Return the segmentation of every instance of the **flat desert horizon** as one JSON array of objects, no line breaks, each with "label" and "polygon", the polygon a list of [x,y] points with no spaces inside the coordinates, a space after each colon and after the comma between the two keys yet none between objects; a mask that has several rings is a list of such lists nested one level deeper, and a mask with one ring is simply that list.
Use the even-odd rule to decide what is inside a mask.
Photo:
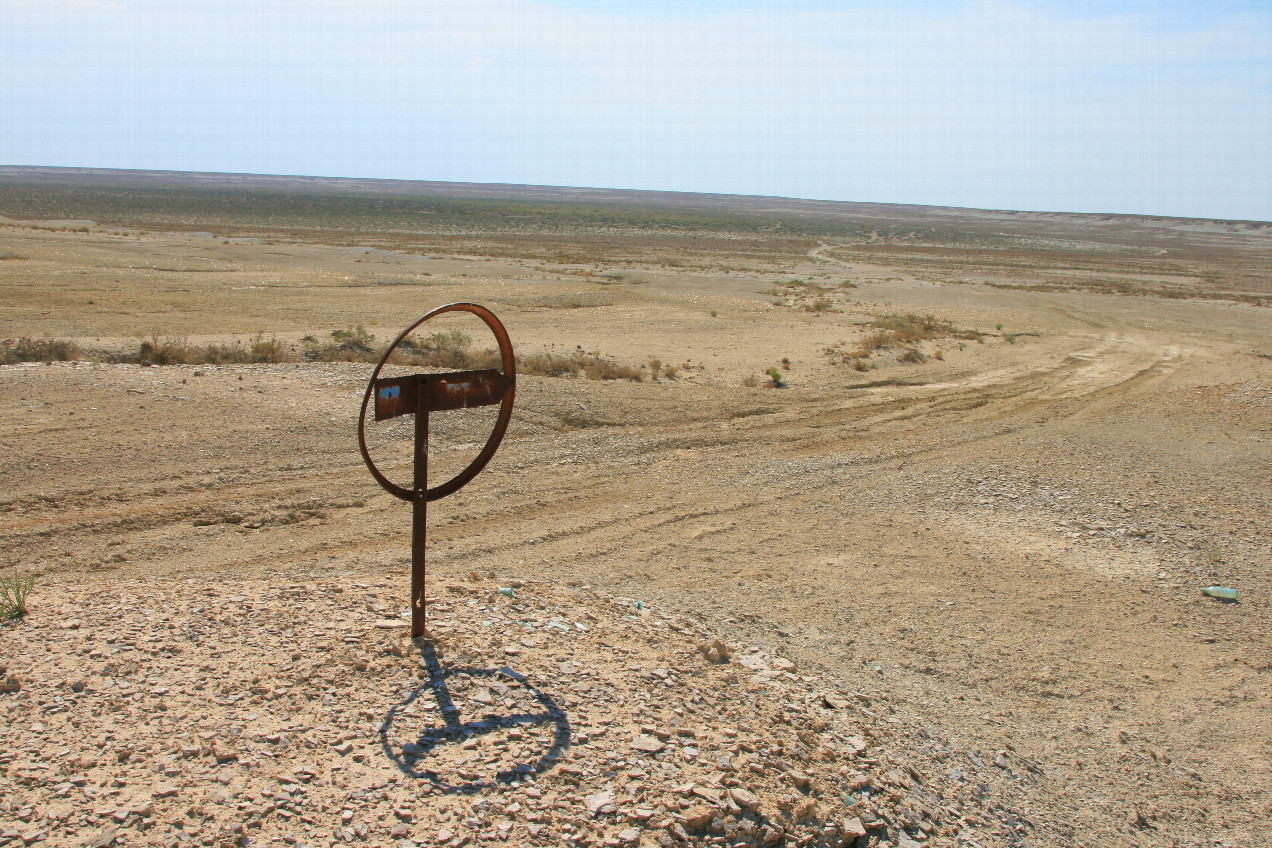
[{"label": "flat desert horizon", "polygon": [[[1272,223],[952,208],[669,193],[246,175],[0,167],[0,573],[35,575],[25,616],[0,624],[0,845],[752,846],[1267,846],[1272,839]],[[357,412],[378,352],[423,313],[449,302],[479,302],[501,318],[519,358],[512,426],[488,468],[457,494],[428,506],[429,641],[409,640],[410,507],[377,487],[356,449]],[[442,316],[414,335],[416,357],[389,372],[488,366],[491,335],[470,316]],[[452,476],[480,450],[495,414],[485,407],[430,419],[430,479]],[[371,425],[371,448],[392,477],[410,484],[410,419]],[[1237,589],[1236,602],[1202,594],[1211,585]]]}]

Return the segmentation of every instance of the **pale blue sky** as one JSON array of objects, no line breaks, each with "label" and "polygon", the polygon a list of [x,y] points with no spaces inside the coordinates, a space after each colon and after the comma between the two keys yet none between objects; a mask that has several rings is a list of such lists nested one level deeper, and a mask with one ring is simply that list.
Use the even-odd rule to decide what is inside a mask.
[{"label": "pale blue sky", "polygon": [[583,0],[220,0],[0,0],[0,164],[223,171],[638,188],[979,207],[1272,219],[1272,3],[1014,0],[899,2]]}]

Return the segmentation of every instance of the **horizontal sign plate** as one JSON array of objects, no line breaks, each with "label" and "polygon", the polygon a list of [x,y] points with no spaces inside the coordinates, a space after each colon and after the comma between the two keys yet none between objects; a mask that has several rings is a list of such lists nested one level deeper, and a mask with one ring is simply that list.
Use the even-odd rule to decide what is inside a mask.
[{"label": "horizontal sign plate", "polygon": [[510,385],[506,376],[496,369],[413,375],[401,377],[378,379],[375,386],[375,421],[418,412],[421,397],[426,410],[430,412],[477,407],[496,404],[502,400]]}]

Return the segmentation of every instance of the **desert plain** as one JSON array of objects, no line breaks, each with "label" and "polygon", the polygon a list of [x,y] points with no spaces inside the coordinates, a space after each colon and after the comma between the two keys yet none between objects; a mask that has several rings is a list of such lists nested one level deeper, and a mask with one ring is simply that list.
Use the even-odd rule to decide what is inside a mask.
[{"label": "desert plain", "polygon": [[[695,845],[1268,846],[1272,828],[1272,224],[459,184],[0,168],[0,339],[74,343],[74,358],[0,365],[0,572],[37,575],[26,616],[0,626],[0,845]],[[486,470],[457,495],[429,505],[430,643],[406,640],[410,508],[375,485],[357,452],[356,421],[372,362],[340,339],[379,349],[428,309],[457,300],[488,305],[525,359],[508,436]],[[489,407],[431,421],[430,477],[448,478],[476,454],[494,417]],[[409,484],[409,418],[372,426],[372,451]],[[162,363],[155,353],[208,347],[264,352],[263,361]],[[465,333],[474,354],[492,345],[480,323],[447,315],[420,335]],[[1238,589],[1236,603],[1202,595],[1212,584]],[[590,365],[555,377],[544,361]]]}]

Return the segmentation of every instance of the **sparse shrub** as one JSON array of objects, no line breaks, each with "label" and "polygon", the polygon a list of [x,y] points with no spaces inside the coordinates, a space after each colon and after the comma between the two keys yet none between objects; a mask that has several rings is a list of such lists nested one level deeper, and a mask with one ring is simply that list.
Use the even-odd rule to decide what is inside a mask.
[{"label": "sparse shrub", "polygon": [[749,375],[742,379],[742,387],[753,388],[758,386],[758,378],[753,375]]},{"label": "sparse shrub", "polygon": [[864,357],[852,357],[852,366],[855,371],[864,372],[871,370],[874,366],[866,360],[868,359]]},{"label": "sparse shrub", "polygon": [[714,317],[713,318],[718,316],[718,311],[714,309],[710,311],[711,317]]},{"label": "sparse shrub", "polygon": [[1009,344],[1015,344],[1017,340],[1017,335],[1010,333],[1003,333],[1003,339]]},{"label": "sparse shrub", "polygon": [[944,360],[944,355],[942,349],[937,348],[933,354],[933,358],[937,360]]},{"label": "sparse shrub", "polygon": [[336,343],[343,349],[368,353],[372,351],[371,345],[376,337],[368,332],[362,324],[358,324],[348,329],[332,331],[331,336]]},{"label": "sparse shrub", "polygon": [[995,326],[996,330],[1000,331],[1001,332],[1003,328],[1003,324],[1002,322],[998,322]]},{"label": "sparse shrub", "polygon": [[673,380],[677,378],[680,368],[681,367],[669,364],[663,367],[662,374],[664,378]]},{"label": "sparse shrub", "polygon": [[832,306],[832,301],[827,297],[823,295],[817,297],[810,303],[804,306],[806,311],[817,313],[825,312],[831,310]]},{"label": "sparse shrub", "polygon": [[657,380],[661,372],[662,366],[661,360],[657,359],[651,359],[648,363],[648,367],[650,371],[652,379]]},{"label": "sparse shrub", "polygon": [[915,364],[924,362],[926,358],[922,352],[918,348],[910,347],[898,357],[898,361],[902,362]]},{"label": "sparse shrub", "polygon": [[23,617],[27,612],[26,600],[35,582],[35,576],[31,574],[21,575],[15,567],[10,576],[0,576],[0,620],[6,621],[13,620]]},{"label": "sparse shrub", "polygon": [[861,349],[868,353],[881,348],[889,347],[893,342],[895,337],[891,331],[877,331],[866,334],[860,342]]},{"label": "sparse shrub", "polygon": [[4,339],[0,344],[0,362],[11,364],[19,362],[62,361],[78,360],[81,356],[81,351],[74,342],[50,338],[41,338],[25,337],[17,339]]},{"label": "sparse shrub", "polygon": [[783,357],[781,360],[781,368],[785,371],[789,371],[791,366],[791,361],[789,357]]},{"label": "sparse shrub", "polygon": [[914,313],[909,313],[903,316],[894,315],[878,317],[870,326],[890,331],[896,340],[902,342],[911,342],[954,334],[955,330],[951,322],[931,315],[921,315]]},{"label": "sparse shrub", "polygon": [[162,337],[155,335],[148,339],[143,339],[140,344],[138,356],[141,361],[157,365],[185,364],[190,361],[190,350],[188,339],[184,337]]},{"label": "sparse shrub", "polygon": [[769,378],[769,386],[773,388],[781,388],[785,386],[781,371],[775,366],[768,369],[767,374]]},{"label": "sparse shrub", "polygon": [[589,380],[622,380],[641,381],[641,369],[628,366],[623,366],[595,357],[583,364],[583,373]]},{"label": "sparse shrub", "polygon": [[284,360],[285,354],[276,337],[265,340],[259,332],[251,346],[251,354],[253,362],[277,363]]},{"label": "sparse shrub", "polygon": [[548,353],[517,357],[517,368],[519,373],[538,376],[560,377],[576,374],[581,370],[577,360]]}]

